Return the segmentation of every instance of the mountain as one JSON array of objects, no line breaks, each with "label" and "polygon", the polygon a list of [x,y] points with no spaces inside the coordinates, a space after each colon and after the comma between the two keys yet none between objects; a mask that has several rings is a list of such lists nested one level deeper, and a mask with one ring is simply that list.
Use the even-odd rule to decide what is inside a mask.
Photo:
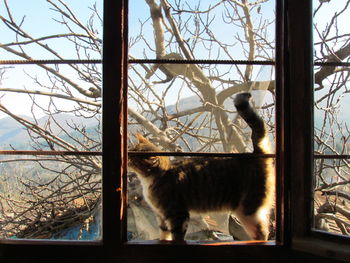
[{"label": "mountain", "polygon": [[[72,126],[76,125],[79,127],[85,127],[86,131],[93,136],[97,135],[96,130],[98,122],[95,118],[90,118],[78,117],[74,115],[61,113],[54,116],[54,120],[49,116],[45,116],[37,120],[40,127],[48,129],[49,127],[54,134],[69,141],[71,141],[66,134],[61,132],[61,128],[65,129],[71,135],[74,137],[81,136]],[[16,148],[26,150],[30,149],[30,143],[29,145],[30,138],[25,128],[15,120],[10,117],[7,117],[0,119],[0,149],[11,149],[10,145]],[[184,111],[193,108],[199,107],[203,105],[198,96],[192,96],[181,99],[178,103],[167,106],[167,110],[169,114],[173,114],[179,111]],[[346,109],[350,108],[350,102],[345,101],[339,111],[339,119],[348,123],[350,122]],[[323,122],[322,112],[315,110],[315,126],[320,127]],[[224,103],[224,107],[230,110],[234,110],[233,101],[229,98]],[[185,123],[189,123],[195,115],[179,118]],[[33,118],[26,116],[20,116],[23,118],[32,122],[34,121]],[[129,128],[130,131],[134,132],[139,128],[136,126],[132,128],[132,124]],[[205,116],[200,116],[197,120],[197,122],[201,122]],[[229,112],[229,117],[232,118],[234,114]],[[190,140],[192,138],[186,138]]]},{"label": "mountain", "polygon": [[[94,118],[89,118],[79,117],[69,114],[65,114],[61,113],[54,116],[54,118],[47,116],[45,116],[37,120],[37,125],[42,128],[46,129],[50,129],[50,132],[61,138],[67,137],[67,135],[62,130],[62,129],[66,130],[70,135],[78,132],[74,130],[75,125],[76,126],[81,128],[84,127],[90,132],[94,132],[94,127],[97,127],[98,121]],[[26,129],[17,121],[10,117],[6,117],[1,119],[0,120],[0,148],[4,150],[11,149],[11,146],[17,149],[26,150],[30,149],[30,137]],[[34,122],[33,118],[26,116],[19,116],[29,121]]]},{"label": "mountain", "polygon": [[197,96],[189,96],[191,97],[187,97],[180,100],[178,104],[175,104],[167,106],[166,108],[169,114],[173,114],[177,112],[178,111],[183,111],[201,106],[202,106],[202,102],[201,102],[199,97]]},{"label": "mountain", "polygon": [[[6,117],[2,119],[0,119],[0,144],[1,148],[5,149],[9,149],[9,144],[14,145],[12,144],[20,145],[25,143],[18,143],[21,142],[26,142],[29,140],[29,136],[24,127],[18,122],[12,118],[10,117]],[[25,116],[20,116],[31,121],[33,120],[29,117]]]}]

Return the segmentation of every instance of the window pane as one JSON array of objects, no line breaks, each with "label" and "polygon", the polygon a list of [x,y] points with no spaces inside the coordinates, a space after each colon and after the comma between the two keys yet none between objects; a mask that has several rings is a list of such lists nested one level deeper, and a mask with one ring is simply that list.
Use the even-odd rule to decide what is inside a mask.
[{"label": "window pane", "polygon": [[[131,0],[129,8],[129,56],[130,62],[128,66],[128,128],[129,150],[133,150],[137,140],[138,133],[145,135],[152,143],[159,146],[152,151],[196,153],[251,153],[253,149],[250,128],[237,114],[233,101],[237,93],[248,92],[252,93],[252,103],[254,107],[267,124],[270,141],[272,145],[270,153],[274,153],[275,129],[275,71],[274,67],[275,47],[275,1],[139,1]],[[146,201],[149,197],[143,195],[142,187],[148,188],[147,183],[142,185],[130,166],[134,155],[129,152],[128,191],[128,240],[151,240],[160,238],[159,226],[154,213]],[[186,239],[195,240],[245,240],[250,239],[236,220],[228,217],[228,212],[191,216]],[[191,60],[195,59],[212,60],[196,64],[162,64],[136,60],[134,59],[157,59],[170,60]],[[171,156],[170,160],[172,167],[188,163],[196,163],[195,159],[182,156]],[[258,61],[263,60],[266,64],[241,63],[237,64],[232,60]],[[271,216],[269,239],[274,239],[274,220]],[[231,60],[233,64],[219,64],[214,60]],[[161,161],[153,156],[154,165],[169,157],[163,157]],[[229,227],[237,229],[235,237],[229,231]],[[254,167],[255,158],[252,158],[249,168]],[[208,178],[215,173],[208,171]],[[145,160],[140,157],[139,163]],[[205,200],[205,190],[202,194]],[[143,167],[144,172],[149,168]]]},{"label": "window pane", "polygon": [[[238,117],[233,101],[236,94],[242,92],[251,91],[253,104],[268,125],[271,141],[274,142],[274,103],[275,99],[274,72],[273,66],[254,65],[252,69],[253,81],[242,82],[240,73],[247,66],[224,65],[159,64],[159,69],[152,76],[148,76],[143,64],[131,64],[129,68],[129,88],[128,92],[129,122],[128,129],[130,138],[137,132],[151,133],[152,137],[164,131],[172,143],[160,142],[166,151],[201,152],[252,152],[252,146],[250,137],[251,132],[244,121]],[[183,70],[180,76],[167,80],[161,69],[172,70]],[[228,138],[224,141],[225,134],[229,134]]]},{"label": "window pane", "polygon": [[[349,68],[348,64],[349,60],[349,28],[344,26],[350,14],[349,1],[314,1],[314,59],[317,64],[314,69],[315,79],[314,96],[315,100],[314,109],[314,148],[315,152],[314,175],[314,229],[349,236],[350,223],[349,196],[350,192],[349,183],[349,166],[348,159],[349,153],[349,104],[350,100],[349,91]],[[337,62],[337,65],[328,65],[323,63]],[[345,159],[338,159],[340,154]],[[327,154],[327,158],[321,156]]]},{"label": "window pane", "polygon": [[[350,121],[348,113],[349,107],[350,95],[346,89],[350,82],[346,80],[340,82],[333,80],[330,83],[325,85],[325,87],[320,90],[315,89],[315,108],[314,112],[315,120],[315,148],[316,154],[327,154],[336,155],[349,154],[349,129]],[[332,75],[338,78],[339,72]]]},{"label": "window pane", "polygon": [[98,165],[102,162],[99,156],[42,156],[12,155],[10,156],[1,156],[0,163],[0,235],[0,239],[47,239],[70,240],[101,240],[101,207],[100,203],[101,189],[101,169]]},{"label": "window pane", "polygon": [[[58,65],[42,64],[41,66],[35,65],[12,65],[5,69],[1,84],[0,116],[2,124],[0,130],[1,141],[0,145],[1,149],[34,150],[96,151],[101,149],[101,116],[102,102],[100,89],[102,70],[100,64],[62,64]],[[96,92],[93,95],[92,89]]]},{"label": "window pane", "polygon": [[[102,1],[84,1],[84,4],[70,1],[27,1],[21,4],[12,1],[0,3],[0,11],[3,18],[0,23],[1,37],[0,58],[8,60],[21,60],[0,67],[0,164],[1,196],[0,218],[1,230],[0,239],[22,239],[97,240],[102,239],[101,226],[102,159],[100,155],[102,148],[102,66],[100,62],[102,51]],[[77,155],[55,155],[55,151],[77,152]],[[52,64],[48,60],[57,60],[62,63]],[[39,64],[35,64],[32,59],[39,60]],[[21,61],[27,61],[27,64],[19,65]],[[87,61],[92,59],[98,60],[92,63]],[[28,152],[9,152],[12,150]]]},{"label": "window pane", "polygon": [[[239,1],[239,4],[228,1],[207,0],[205,1],[197,0],[183,1],[168,1],[170,6],[170,15],[166,16],[163,12],[165,26],[164,29],[163,40],[158,38],[159,41],[164,41],[164,45],[166,49],[166,54],[174,53],[186,57],[182,52],[178,52],[184,47],[179,47],[178,40],[172,32],[176,26],[180,37],[184,40],[184,44],[194,58],[198,59],[261,60],[273,60],[275,52],[275,0],[259,1]],[[142,58],[156,58],[154,51],[158,48],[155,43],[154,26],[159,27],[150,17],[150,8],[153,6],[145,1],[131,0],[129,6],[129,55],[133,57]]]},{"label": "window pane", "polygon": [[[227,197],[227,191],[226,187],[230,182],[225,183],[228,177],[234,178],[235,186],[229,188],[232,196],[239,195],[240,189],[245,187],[242,178],[249,177],[248,168],[245,166],[248,162],[252,170],[261,168],[256,163],[256,159],[247,157],[221,157],[220,159],[207,157],[183,157],[153,156],[153,158],[168,159],[174,164],[172,172],[184,166],[188,168],[187,174],[183,174],[183,180],[192,180],[184,178],[187,176],[191,177],[195,173],[204,175],[201,180],[194,179],[198,185],[191,182],[186,182],[183,187],[183,192],[187,197],[192,199],[188,203],[195,203],[194,207],[198,206],[208,206],[208,203],[214,206],[216,202],[224,202]],[[190,214],[187,231],[185,237],[186,240],[195,240],[199,241],[210,240],[218,241],[251,240],[251,238],[236,215],[224,211],[210,211]],[[128,218],[127,225],[128,235],[127,237],[129,241],[136,240],[157,240],[162,239],[160,232],[160,223],[156,215],[148,203],[148,197],[144,196],[142,187],[147,187],[146,183],[141,183],[133,169],[128,172],[128,205],[127,214]],[[276,237],[276,229],[275,212],[273,208],[269,213],[269,219],[266,225],[268,232],[268,239],[273,241]],[[176,202],[172,203],[175,199],[179,197],[179,193],[173,191],[176,187],[162,185],[158,190],[163,191],[169,190],[169,192],[163,192],[163,199],[171,198],[171,204],[174,205],[174,210],[179,208]],[[208,189],[216,189],[215,198],[209,195],[213,192]],[[199,172],[189,171],[189,167],[200,170]],[[271,164],[275,161],[271,158],[266,158]],[[129,160],[135,159],[129,152]],[[216,180],[210,176],[223,179]],[[192,190],[186,189],[186,187],[192,187]],[[175,174],[166,174],[167,177]],[[157,186],[148,186],[152,189]],[[161,179],[158,184],[163,184]],[[241,171],[244,166],[245,172]],[[259,199],[254,195],[255,200]],[[209,161],[210,165],[206,165]],[[173,184],[177,184],[174,180]]]},{"label": "window pane", "polygon": [[83,3],[71,0],[63,1],[54,0],[42,2],[38,1],[26,1],[22,3],[15,1],[7,2],[3,1],[0,6],[0,12],[3,17],[0,24],[2,50],[0,48],[0,55],[1,59],[90,59],[100,59],[102,51],[102,8],[103,0],[87,0]]}]

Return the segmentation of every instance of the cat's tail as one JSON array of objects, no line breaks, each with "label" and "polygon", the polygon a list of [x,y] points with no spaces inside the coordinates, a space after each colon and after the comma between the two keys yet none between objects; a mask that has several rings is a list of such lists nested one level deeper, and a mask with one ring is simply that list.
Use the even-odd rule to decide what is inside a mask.
[{"label": "cat's tail", "polygon": [[243,93],[237,94],[234,100],[234,104],[237,110],[239,115],[242,117],[252,130],[252,135],[251,135],[254,151],[254,153],[270,153],[271,150],[269,141],[267,129],[266,125],[264,121],[257,113],[250,103],[251,94],[247,92]]}]

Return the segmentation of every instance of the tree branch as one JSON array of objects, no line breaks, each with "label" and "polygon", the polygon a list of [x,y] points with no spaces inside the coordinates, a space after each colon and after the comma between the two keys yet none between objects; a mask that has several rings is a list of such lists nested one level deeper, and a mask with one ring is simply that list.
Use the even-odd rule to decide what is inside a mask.
[{"label": "tree branch", "polygon": [[35,90],[29,90],[10,88],[0,88],[0,91],[12,92],[17,93],[21,93],[30,94],[47,96],[51,97],[55,97],[68,100],[86,104],[98,107],[101,107],[101,103],[97,102],[90,101],[77,98],[64,95],[55,93],[46,92]]}]

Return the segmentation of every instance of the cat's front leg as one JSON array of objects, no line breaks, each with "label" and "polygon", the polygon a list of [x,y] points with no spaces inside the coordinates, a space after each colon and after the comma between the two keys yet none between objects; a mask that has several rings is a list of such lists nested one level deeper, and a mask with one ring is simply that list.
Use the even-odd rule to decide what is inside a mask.
[{"label": "cat's front leg", "polygon": [[172,240],[175,241],[184,241],[184,239],[188,226],[189,217],[189,213],[187,212],[181,212],[183,213],[175,214],[171,215],[167,220],[169,225],[172,236]]}]

